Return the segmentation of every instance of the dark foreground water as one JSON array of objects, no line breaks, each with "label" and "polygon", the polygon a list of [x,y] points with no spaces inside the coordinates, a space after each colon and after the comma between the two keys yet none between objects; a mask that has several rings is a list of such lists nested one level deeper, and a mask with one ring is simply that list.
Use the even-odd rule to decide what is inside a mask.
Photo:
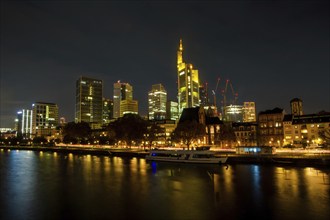
[{"label": "dark foreground water", "polygon": [[226,166],[212,165],[193,165],[162,163],[148,163],[144,159],[64,154],[45,152],[21,151],[10,151],[0,150],[0,220],[31,219],[129,219],[135,220],[152,219],[185,219],[190,220],[227,219],[308,219],[315,220],[330,219],[330,185],[329,181],[330,169],[321,170],[316,168],[290,167],[239,164]]}]

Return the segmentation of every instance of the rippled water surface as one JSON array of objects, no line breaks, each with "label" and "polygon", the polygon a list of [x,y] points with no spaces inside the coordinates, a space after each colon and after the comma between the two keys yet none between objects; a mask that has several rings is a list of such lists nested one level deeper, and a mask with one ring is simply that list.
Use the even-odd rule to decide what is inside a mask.
[{"label": "rippled water surface", "polygon": [[264,219],[330,219],[330,185],[329,181],[330,169],[321,169],[309,167],[289,167],[239,164],[226,166],[212,165],[195,165],[147,162],[143,159],[100,156],[65,154],[46,152],[20,151],[10,151],[0,150],[0,219],[117,219],[190,219],[194,220],[221,219],[249,219],[253,218]]}]

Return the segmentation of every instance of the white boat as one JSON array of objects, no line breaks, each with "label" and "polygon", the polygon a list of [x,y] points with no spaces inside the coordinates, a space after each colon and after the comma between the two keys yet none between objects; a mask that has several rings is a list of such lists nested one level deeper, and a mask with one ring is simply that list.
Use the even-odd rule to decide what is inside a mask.
[{"label": "white boat", "polygon": [[170,162],[191,163],[216,164],[222,164],[226,163],[228,157],[217,157],[215,156],[215,152],[207,150],[151,150],[150,152],[145,158],[150,161],[159,161]]}]

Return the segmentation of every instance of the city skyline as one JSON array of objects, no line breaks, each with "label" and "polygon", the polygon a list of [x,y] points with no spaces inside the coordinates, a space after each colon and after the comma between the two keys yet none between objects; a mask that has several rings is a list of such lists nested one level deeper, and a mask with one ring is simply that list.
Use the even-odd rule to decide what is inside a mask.
[{"label": "city skyline", "polygon": [[56,103],[59,108],[59,115],[64,117],[69,121],[74,121],[75,101],[75,82],[81,76],[99,79],[104,82],[103,94],[105,98],[112,98],[113,84],[119,80],[130,83],[134,88],[134,99],[139,100],[139,115],[147,115],[148,107],[148,91],[153,84],[163,84],[168,94],[168,100],[177,101],[177,83],[176,57],[180,38],[184,39],[184,60],[193,64],[198,71],[202,82],[208,82],[209,92],[216,87],[216,81],[220,77],[220,90],[228,78],[238,94],[238,102],[251,101],[256,103],[257,112],[280,107],[290,113],[290,99],[297,98],[303,100],[304,114],[316,113],[322,110],[329,111],[330,106],[329,37],[329,1],[281,1],[277,2],[265,1],[254,2],[248,1],[226,2],[143,2],[54,2],[1,2],[1,84],[0,127],[12,127],[18,110],[31,108],[32,104],[38,101]]}]

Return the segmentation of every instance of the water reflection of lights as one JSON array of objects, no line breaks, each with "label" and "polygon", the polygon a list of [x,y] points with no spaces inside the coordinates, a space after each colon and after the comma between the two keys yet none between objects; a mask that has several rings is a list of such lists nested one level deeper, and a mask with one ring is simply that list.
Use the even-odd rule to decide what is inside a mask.
[{"label": "water reflection of lights", "polygon": [[157,163],[154,161],[151,162],[152,173],[155,174],[156,174],[157,170]]},{"label": "water reflection of lights", "polygon": [[120,157],[114,157],[114,162],[117,163],[122,163],[123,159]]},{"label": "water reflection of lights", "polygon": [[258,165],[254,165],[251,167],[253,171],[253,179],[255,187],[256,188],[258,188],[260,183],[260,166]]},{"label": "water reflection of lights", "polygon": [[140,174],[146,175],[147,168],[146,164],[146,160],[138,158],[132,158],[130,165],[131,169],[131,171],[133,171]]},{"label": "water reflection of lights", "polygon": [[89,154],[87,155],[86,156],[87,160],[90,161],[91,161],[92,158],[90,154]]}]

